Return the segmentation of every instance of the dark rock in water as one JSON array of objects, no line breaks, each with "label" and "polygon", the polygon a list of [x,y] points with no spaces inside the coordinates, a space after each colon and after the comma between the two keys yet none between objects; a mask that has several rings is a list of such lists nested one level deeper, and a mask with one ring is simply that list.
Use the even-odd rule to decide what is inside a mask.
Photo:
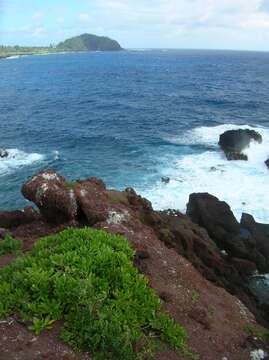
[{"label": "dark rock in water", "polygon": [[242,151],[248,147],[249,147],[251,140],[253,140],[259,143],[262,143],[262,136],[257,132],[253,130],[245,129],[240,129],[236,130],[231,130],[227,131],[220,135],[219,144],[222,149],[225,153],[228,160],[249,160],[245,154],[242,154]]},{"label": "dark rock in water", "polygon": [[0,158],[5,158],[9,156],[9,154],[6,150],[2,149],[0,149]]},{"label": "dark rock in water", "polygon": [[231,161],[232,160],[239,160],[248,161],[248,156],[242,153],[233,152],[229,151],[230,152],[225,152],[227,160]]},{"label": "dark rock in water", "polygon": [[[228,205],[224,202],[220,201],[215,197],[206,193],[190,194],[189,202],[187,206],[187,214],[191,219],[193,221],[207,230],[210,236],[215,242],[220,249],[224,249],[226,251],[233,257],[248,260],[256,264],[258,269],[263,272],[269,271],[269,255],[266,244],[262,245],[262,240],[259,240],[257,236],[253,234],[250,228],[246,226],[244,222],[240,225],[237,221]],[[269,246],[269,242],[267,241],[268,246]]]},{"label": "dark rock in water", "polygon": [[68,184],[63,177],[51,170],[50,170],[39,173],[22,186],[22,193],[25,198],[35,203],[43,216],[48,222],[57,223],[62,223],[75,220],[77,213],[77,204],[72,184]]},{"label": "dark rock in water", "polygon": [[162,177],[161,180],[163,183],[168,184],[170,182],[170,178],[168,177]]},{"label": "dark rock in water", "polygon": [[268,158],[265,162],[266,165],[269,169],[269,160]]},{"label": "dark rock in water", "polygon": [[31,223],[40,219],[40,217],[39,213],[34,210],[31,206],[27,206],[29,207],[26,207],[22,210],[10,211],[6,211],[0,212],[0,227],[5,228],[12,228]]}]

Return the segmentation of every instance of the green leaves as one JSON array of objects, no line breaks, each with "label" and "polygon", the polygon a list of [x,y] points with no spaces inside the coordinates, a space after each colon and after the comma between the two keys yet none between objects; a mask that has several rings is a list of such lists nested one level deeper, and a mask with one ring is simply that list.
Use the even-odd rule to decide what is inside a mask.
[{"label": "green leaves", "polygon": [[186,353],[186,332],[167,315],[160,312],[160,300],[153,291],[147,285],[147,281],[133,265],[134,252],[123,237],[112,235],[105,232],[87,228],[83,229],[68,229],[56,235],[45,238],[38,241],[29,255],[21,257],[0,271],[0,317],[18,312],[31,330],[38,334],[44,329],[51,328],[56,320],[64,319],[64,327],[62,333],[62,338],[75,349],[90,351],[94,358],[100,360],[110,359],[125,360],[141,358],[146,354],[152,353],[156,339]]},{"label": "green leaves", "polygon": [[4,239],[2,240],[0,240],[0,256],[10,253],[13,253],[17,251],[21,248],[22,242],[21,240],[13,239],[10,235],[6,235]]}]

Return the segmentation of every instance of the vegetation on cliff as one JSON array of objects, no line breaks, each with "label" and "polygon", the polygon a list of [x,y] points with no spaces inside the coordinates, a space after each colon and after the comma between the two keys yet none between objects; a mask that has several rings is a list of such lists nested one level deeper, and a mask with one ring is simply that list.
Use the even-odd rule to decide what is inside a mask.
[{"label": "vegetation on cliff", "polygon": [[37,241],[30,254],[20,257],[0,271],[0,317],[5,317],[18,312],[22,320],[37,334],[46,328],[50,328],[56,320],[64,320],[64,327],[62,333],[63,339],[75,349],[89,351],[97,359],[120,359],[124,360],[142,358],[146,355],[150,355],[154,350],[157,340],[167,344],[174,348],[187,353],[185,342],[188,336],[183,328],[177,324],[166,314],[160,311],[160,299],[148,285],[144,276],[140,274],[133,264],[135,253],[124,238],[101,231],[87,228],[83,229],[68,229],[58,234]]},{"label": "vegetation on cliff", "polygon": [[21,248],[22,242],[21,240],[17,239],[13,239],[10,235],[6,235],[4,239],[0,241],[0,256],[13,253],[17,251]]},{"label": "vegetation on cliff", "polygon": [[93,35],[91,34],[83,34],[78,36],[68,39],[58,44],[57,48],[62,49],[66,51],[116,51],[123,50],[118,42],[107,37]]}]

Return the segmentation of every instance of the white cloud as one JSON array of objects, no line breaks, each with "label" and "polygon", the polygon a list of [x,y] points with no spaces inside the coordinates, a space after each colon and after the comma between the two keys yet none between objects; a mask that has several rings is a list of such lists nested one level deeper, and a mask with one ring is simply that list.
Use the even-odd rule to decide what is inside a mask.
[{"label": "white cloud", "polygon": [[41,20],[44,16],[44,13],[40,11],[38,11],[34,13],[32,17],[33,20],[37,21]]},{"label": "white cloud", "polygon": [[47,32],[45,28],[41,26],[42,27],[37,27],[32,33],[32,37],[37,38],[45,38],[47,34]]},{"label": "white cloud", "polygon": [[65,22],[65,18],[62,16],[60,16],[56,18],[57,23],[59,24],[63,24]]},{"label": "white cloud", "polygon": [[79,21],[82,23],[88,23],[90,19],[90,17],[88,13],[83,13],[79,14]]}]

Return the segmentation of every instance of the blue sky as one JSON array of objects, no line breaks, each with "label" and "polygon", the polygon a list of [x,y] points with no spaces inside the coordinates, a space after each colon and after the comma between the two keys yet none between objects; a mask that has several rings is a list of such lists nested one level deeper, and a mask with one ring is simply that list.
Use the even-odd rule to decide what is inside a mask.
[{"label": "blue sky", "polygon": [[47,45],[51,43],[57,43],[66,38],[86,32],[102,35],[106,35],[116,39],[126,48],[191,48],[269,50],[269,0],[134,0],[11,0],[0,0],[0,44],[19,45]]}]

